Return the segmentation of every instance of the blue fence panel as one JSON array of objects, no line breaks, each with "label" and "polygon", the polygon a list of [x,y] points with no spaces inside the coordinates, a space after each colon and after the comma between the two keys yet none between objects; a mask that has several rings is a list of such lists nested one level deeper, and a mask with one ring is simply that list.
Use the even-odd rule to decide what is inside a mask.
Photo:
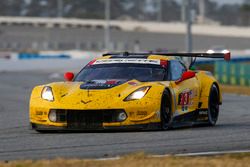
[{"label": "blue fence panel", "polygon": [[56,55],[43,55],[36,53],[19,53],[18,55],[18,59],[22,60],[33,59],[69,59],[72,57],[69,55],[62,54]]},{"label": "blue fence panel", "polygon": [[219,81],[220,83],[224,84],[237,85],[246,86],[250,86],[250,64],[236,62],[232,62],[228,63],[229,62],[224,62],[220,61],[215,63],[215,76]]}]

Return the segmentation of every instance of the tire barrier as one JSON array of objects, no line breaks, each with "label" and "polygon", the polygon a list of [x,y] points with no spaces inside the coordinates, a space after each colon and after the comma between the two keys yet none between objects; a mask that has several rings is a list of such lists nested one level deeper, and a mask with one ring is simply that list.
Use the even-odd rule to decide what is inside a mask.
[{"label": "tire barrier", "polygon": [[219,61],[215,63],[214,72],[215,72],[215,76],[218,80],[220,83],[230,85],[231,85],[250,86],[250,63],[244,62],[246,63],[234,62],[229,62],[231,63]]}]

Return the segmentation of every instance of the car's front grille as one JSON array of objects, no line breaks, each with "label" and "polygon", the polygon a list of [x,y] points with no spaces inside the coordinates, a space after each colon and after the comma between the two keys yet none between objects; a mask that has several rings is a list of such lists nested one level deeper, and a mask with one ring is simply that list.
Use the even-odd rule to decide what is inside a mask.
[{"label": "car's front grille", "polygon": [[94,110],[68,110],[58,109],[54,109],[52,110],[56,110],[57,116],[57,122],[65,122],[67,123],[67,127],[71,129],[95,129],[102,128],[102,124],[105,122],[106,123],[115,122],[119,122],[118,119],[118,115],[120,112],[124,112],[124,110],[122,109],[114,109]]},{"label": "car's front grille", "polygon": [[101,128],[102,127],[103,119],[103,112],[101,111],[96,110],[90,111],[86,111],[72,110],[67,112],[67,124],[68,128],[91,129]]}]

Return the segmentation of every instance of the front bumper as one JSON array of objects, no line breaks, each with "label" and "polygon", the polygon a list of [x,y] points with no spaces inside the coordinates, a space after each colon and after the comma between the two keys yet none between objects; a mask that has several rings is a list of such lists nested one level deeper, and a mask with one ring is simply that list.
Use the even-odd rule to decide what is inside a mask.
[{"label": "front bumper", "polygon": [[157,130],[161,129],[160,123],[154,123],[142,124],[117,126],[104,126],[96,128],[74,128],[66,126],[59,126],[45,125],[41,124],[31,123],[31,129],[33,129],[39,131],[55,131],[53,132],[60,131],[58,132],[63,131],[113,131],[120,130],[118,131],[136,130]]},{"label": "front bumper", "polygon": [[[160,123],[155,121],[155,117],[159,117],[153,112],[149,115],[143,115],[143,119],[133,120],[129,114],[126,120],[122,121],[117,121],[117,114],[126,111],[122,109],[116,109],[94,110],[72,110],[54,109],[50,109],[50,111],[46,112],[40,120],[34,121],[30,121],[32,129],[40,131],[78,131],[113,130],[154,130],[160,128]],[[48,119],[48,115],[46,113],[50,113],[52,110],[56,112],[57,117],[56,122],[52,122]]]}]

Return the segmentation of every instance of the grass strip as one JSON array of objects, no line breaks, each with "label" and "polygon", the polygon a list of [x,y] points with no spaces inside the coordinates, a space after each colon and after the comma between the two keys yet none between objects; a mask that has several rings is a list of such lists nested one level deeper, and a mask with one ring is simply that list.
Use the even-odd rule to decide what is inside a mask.
[{"label": "grass strip", "polygon": [[46,167],[50,166],[57,167],[142,167],[140,166],[147,167],[191,167],[198,166],[221,167],[250,167],[250,153],[234,154],[223,155],[213,156],[208,156],[182,157],[170,156],[158,158],[159,157],[151,157],[143,153],[137,153],[135,154],[128,155],[116,160],[100,160],[82,159],[84,160],[78,159],[65,159],[59,158],[51,160],[38,160],[34,161],[30,160],[18,161],[0,162],[0,167]]},{"label": "grass strip", "polygon": [[221,85],[222,92],[225,93],[241,94],[242,95],[250,95],[250,87],[242,86],[237,86],[225,85]]}]

